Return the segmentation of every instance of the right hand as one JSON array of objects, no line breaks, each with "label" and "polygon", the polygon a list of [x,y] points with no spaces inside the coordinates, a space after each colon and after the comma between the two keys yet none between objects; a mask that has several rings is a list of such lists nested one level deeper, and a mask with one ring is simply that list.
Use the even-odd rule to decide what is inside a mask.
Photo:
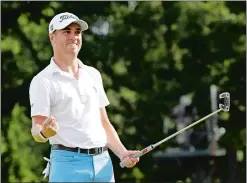
[{"label": "right hand", "polygon": [[58,129],[58,125],[56,121],[55,117],[52,116],[47,118],[46,119],[43,124],[42,132],[44,135],[45,136],[48,138],[53,136],[57,134],[59,127]]}]

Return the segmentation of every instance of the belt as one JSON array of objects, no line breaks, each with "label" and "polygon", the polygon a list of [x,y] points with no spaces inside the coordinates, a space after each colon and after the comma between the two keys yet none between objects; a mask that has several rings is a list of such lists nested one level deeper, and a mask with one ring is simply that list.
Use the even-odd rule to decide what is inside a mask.
[{"label": "belt", "polygon": [[62,150],[74,152],[83,153],[90,155],[97,155],[102,153],[108,149],[106,146],[102,147],[93,148],[89,149],[84,149],[77,147],[73,148],[64,146],[60,144],[55,144],[53,145],[52,146],[52,150]]}]

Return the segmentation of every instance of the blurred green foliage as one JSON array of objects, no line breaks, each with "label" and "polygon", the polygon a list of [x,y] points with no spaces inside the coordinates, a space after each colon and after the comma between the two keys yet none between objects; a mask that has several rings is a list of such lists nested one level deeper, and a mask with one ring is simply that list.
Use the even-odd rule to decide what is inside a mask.
[{"label": "blurred green foliage", "polygon": [[[226,128],[226,133],[220,140],[220,145],[228,149],[233,149],[238,158],[238,176],[241,183],[246,181],[245,171],[246,151],[246,130],[245,126],[246,112],[246,36],[245,32],[246,24],[246,15],[245,2],[138,2],[127,3],[127,1],[111,2],[34,2],[1,2],[2,10],[2,34],[1,38],[2,60],[2,143],[2,182],[39,182],[44,180],[41,173],[45,166],[42,156],[49,156],[49,144],[39,144],[33,141],[30,131],[31,125],[28,90],[32,77],[48,65],[53,52],[48,37],[48,23],[55,14],[66,11],[74,13],[89,23],[90,27],[83,37],[83,45],[79,58],[86,64],[96,67],[102,74],[105,88],[111,104],[107,109],[111,120],[126,147],[130,149],[140,149],[163,138],[162,126],[163,116],[171,117],[171,110],[178,102],[180,96],[184,94],[191,94],[200,117],[210,113],[210,97],[209,88],[211,84],[217,85],[220,92],[227,91],[231,93],[231,112],[219,114],[219,126]],[[113,156],[116,180],[121,181],[146,182],[153,181],[168,181],[169,177],[173,177],[175,181],[183,180],[187,182],[191,181],[190,177],[178,174],[175,170],[165,165],[161,165],[154,161],[150,153],[141,159],[139,165],[132,169],[120,169],[118,159]],[[161,145],[161,149],[173,146],[173,141]],[[226,166],[223,161],[220,167]],[[158,174],[162,170],[164,174]],[[224,175],[226,180],[228,175]]]}]

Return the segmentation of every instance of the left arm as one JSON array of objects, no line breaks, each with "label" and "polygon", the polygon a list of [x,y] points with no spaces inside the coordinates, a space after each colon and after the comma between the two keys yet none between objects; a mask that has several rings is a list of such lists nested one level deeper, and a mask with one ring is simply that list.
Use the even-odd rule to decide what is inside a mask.
[{"label": "left arm", "polygon": [[130,168],[136,165],[137,162],[139,162],[139,158],[131,158],[132,155],[138,152],[139,151],[133,151],[127,150],[120,140],[120,139],[115,129],[111,123],[109,119],[106,111],[104,107],[102,108],[100,108],[101,121],[106,132],[107,138],[107,145],[114,153],[114,154],[120,158],[120,160],[124,160],[125,162],[126,167]]},{"label": "left arm", "polygon": [[106,112],[106,109],[104,108],[100,108],[100,112],[101,118],[102,123],[107,135],[107,139],[108,143],[107,144],[108,148],[110,148],[114,153],[117,156],[121,159],[123,159],[125,153],[126,155],[127,151],[127,150],[120,140],[120,139],[115,129],[111,123]]}]

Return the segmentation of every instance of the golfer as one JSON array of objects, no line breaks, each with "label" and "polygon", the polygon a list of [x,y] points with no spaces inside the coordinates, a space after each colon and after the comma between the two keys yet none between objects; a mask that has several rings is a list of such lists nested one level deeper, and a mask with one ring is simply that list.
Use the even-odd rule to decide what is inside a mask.
[{"label": "golfer", "polygon": [[124,161],[128,168],[135,166],[139,159],[129,157],[139,151],[133,151],[127,150],[120,140],[114,128],[108,118],[105,106],[109,105],[108,99],[104,90],[101,75],[97,69],[86,65],[80,60],[77,57],[82,45],[82,32],[88,29],[88,24],[73,14],[66,12],[54,16],[49,25],[49,37],[53,50],[53,55],[48,66],[40,72],[32,79],[29,90],[32,122],[32,135],[35,141],[43,143],[49,141],[51,148],[49,167],[48,173],[50,182],[115,182],[114,173],[111,158],[108,152],[109,148],[119,159]]}]

